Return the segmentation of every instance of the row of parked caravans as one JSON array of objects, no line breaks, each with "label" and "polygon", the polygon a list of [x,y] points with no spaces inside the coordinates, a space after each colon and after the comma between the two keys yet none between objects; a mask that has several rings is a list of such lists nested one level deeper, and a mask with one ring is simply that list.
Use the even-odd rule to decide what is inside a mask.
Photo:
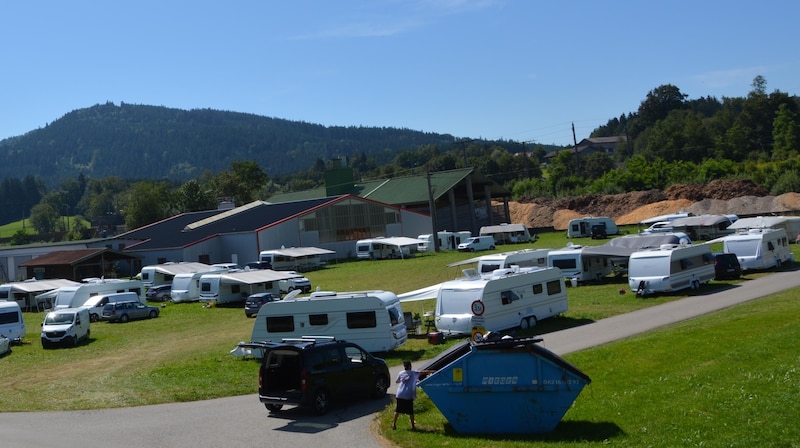
[{"label": "row of parked caravans", "polygon": [[[387,291],[340,292],[317,292],[305,297],[290,295],[282,300],[267,303],[262,306],[255,320],[250,343],[241,343],[233,352],[237,354],[251,354],[259,358],[258,342],[278,339],[324,336],[355,342],[373,353],[395,349],[406,342],[409,322],[405,322],[401,301],[405,299]],[[540,320],[566,312],[568,306],[563,274],[557,268],[535,268],[521,269],[516,267],[512,269],[502,269],[483,275],[469,268],[463,277],[437,286],[433,294],[436,299],[435,324],[437,330],[448,335],[470,335],[483,334],[486,330],[498,331],[516,327],[527,328],[534,325]]]},{"label": "row of parked caravans", "polygon": [[[691,245],[687,238],[680,238],[681,244],[662,245],[655,249],[641,250],[625,257],[587,254],[584,247],[575,245],[560,250],[534,249],[487,255],[451,265],[455,266],[477,261],[477,272],[485,273],[515,265],[522,267],[541,266],[556,267],[574,284],[600,280],[627,267],[630,290],[642,293],[665,292],[696,287],[714,278],[714,264],[709,244]],[[736,254],[743,270],[760,270],[778,267],[792,259],[788,238],[784,229],[749,229],[739,233],[723,237],[709,242],[723,242],[723,252]],[[626,238],[639,238],[634,236]]]}]

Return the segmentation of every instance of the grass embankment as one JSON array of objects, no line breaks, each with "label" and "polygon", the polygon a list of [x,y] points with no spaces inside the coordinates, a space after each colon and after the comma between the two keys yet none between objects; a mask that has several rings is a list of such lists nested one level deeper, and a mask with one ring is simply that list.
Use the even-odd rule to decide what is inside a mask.
[{"label": "grass embankment", "polygon": [[[781,351],[797,338],[797,327],[785,320],[799,314],[790,292],[695,321],[637,339],[570,355],[568,359],[594,379],[554,434],[535,438],[549,445],[582,441],[593,444],[609,438],[637,446],[650,444],[665,446],[702,440],[710,427],[733,433],[730,440],[754,440],[751,427],[740,422],[745,415],[732,415],[739,402],[735,390],[753,392],[758,400],[742,408],[755,423],[764,415],[771,420],[761,426],[775,429],[784,417],[770,415],[780,409],[796,415],[797,405],[787,399],[798,396],[796,371],[781,366],[797,366],[796,354],[786,354]],[[25,343],[0,361],[0,374],[4,379],[4,389],[0,397],[0,410],[9,411],[93,409],[196,400],[256,393],[257,363],[229,355],[237,342],[249,340],[253,323],[240,308],[207,308],[194,304],[167,304],[158,319],[116,324],[101,322],[92,325],[92,339],[76,348],[43,350],[38,335],[42,313],[25,313],[29,332]],[[445,252],[401,260],[337,263],[308,275],[315,287],[338,291],[380,289],[401,293],[455,278],[461,270],[444,266],[477,255]],[[541,322],[530,334],[552,331],[684,297],[678,294],[643,299],[618,292],[628,286],[622,282],[568,289],[570,311],[559,317]],[[530,446],[531,437],[513,439],[461,437],[451,432],[436,408],[428,400],[419,400],[421,431],[410,435],[393,432],[404,446],[446,443],[452,446]],[[422,335],[385,357],[394,366],[404,359],[425,359],[436,355],[448,345],[431,346]],[[506,250],[533,247],[561,248],[567,243],[563,233],[541,235],[541,241],[525,246],[501,247]],[[432,310],[433,301],[408,303],[405,310],[417,313]],[[724,287],[728,282],[714,282],[702,288],[701,293]],[[779,434],[798,435],[789,424]],[[386,429],[388,411],[380,420],[382,430]],[[572,240],[577,243],[597,244],[601,242]],[[785,394],[778,393],[780,383],[785,386]],[[662,438],[674,443],[654,443]],[[762,315],[775,309],[775,315]],[[706,418],[707,426],[698,426]],[[759,440],[792,440],[763,438]]]}]

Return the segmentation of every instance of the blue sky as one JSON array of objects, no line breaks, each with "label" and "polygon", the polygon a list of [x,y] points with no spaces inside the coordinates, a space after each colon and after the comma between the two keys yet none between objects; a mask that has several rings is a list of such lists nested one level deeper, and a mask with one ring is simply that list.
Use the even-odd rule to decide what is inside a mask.
[{"label": "blue sky", "polygon": [[614,1],[458,0],[270,1],[142,0],[134,1],[2,1],[0,15],[0,140],[45,126],[73,110],[107,102],[152,105],[183,109],[206,108],[241,112],[331,126],[395,127],[472,138],[501,139],[563,145],[572,144],[572,123],[579,140],[610,119],[636,110],[648,92],[661,85],[673,84],[691,99],[710,95],[718,98],[746,96],[756,75],[765,76],[768,90],[800,95],[800,56],[797,24],[800,1]]}]

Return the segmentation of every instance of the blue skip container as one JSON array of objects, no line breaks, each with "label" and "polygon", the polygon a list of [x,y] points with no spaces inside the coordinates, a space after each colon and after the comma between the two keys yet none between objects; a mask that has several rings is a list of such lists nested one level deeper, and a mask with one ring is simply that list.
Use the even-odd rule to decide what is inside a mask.
[{"label": "blue skip container", "polygon": [[419,383],[421,387],[458,433],[541,433],[553,431],[584,387],[591,382],[590,378],[564,359],[539,345],[540,338],[506,338],[473,343],[468,340],[444,353],[427,365],[424,369],[437,370]]}]

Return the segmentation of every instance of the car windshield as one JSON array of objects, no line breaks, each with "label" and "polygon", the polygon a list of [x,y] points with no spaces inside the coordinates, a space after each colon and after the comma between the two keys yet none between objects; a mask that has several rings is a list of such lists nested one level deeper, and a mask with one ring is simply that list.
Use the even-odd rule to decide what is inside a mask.
[{"label": "car windshield", "polygon": [[69,324],[73,322],[74,318],[74,314],[62,313],[51,313],[46,316],[44,324]]}]

